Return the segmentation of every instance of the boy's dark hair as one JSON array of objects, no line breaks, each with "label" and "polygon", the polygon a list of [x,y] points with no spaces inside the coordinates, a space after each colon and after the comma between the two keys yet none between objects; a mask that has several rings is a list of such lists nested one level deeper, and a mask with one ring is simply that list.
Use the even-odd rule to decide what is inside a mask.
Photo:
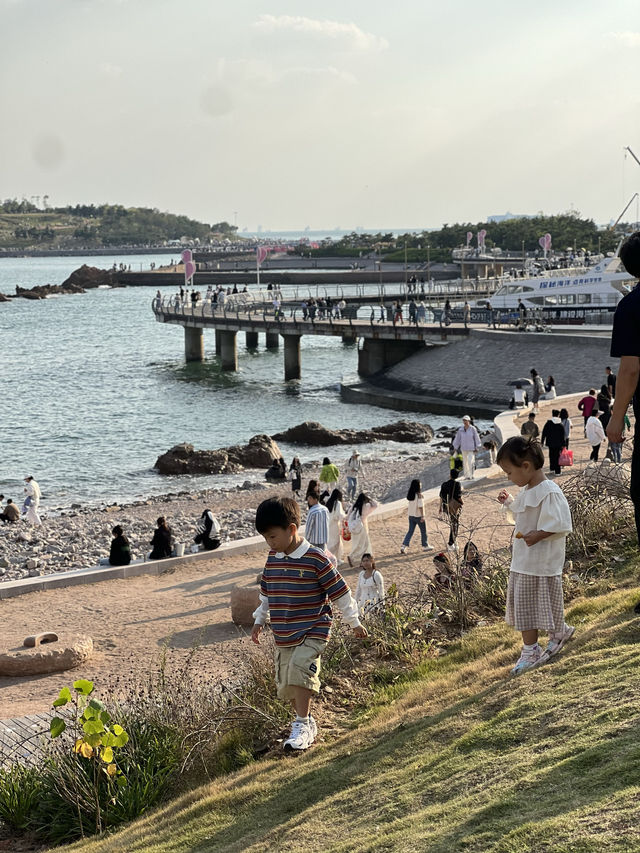
[{"label": "boy's dark hair", "polygon": [[625,240],[620,248],[619,257],[623,265],[627,272],[636,278],[640,278],[640,231],[636,231]]},{"label": "boy's dark hair", "polygon": [[332,464],[331,463],[330,460],[328,457],[324,457],[323,460],[323,466]]},{"label": "boy's dark hair", "polygon": [[255,526],[259,533],[264,534],[270,527],[280,527],[285,529],[292,523],[299,527],[301,522],[300,515],[300,511],[297,503],[293,498],[287,497],[274,497],[267,499],[260,503],[256,511]]},{"label": "boy's dark hair", "polygon": [[594,389],[590,389],[589,391],[589,395],[594,395],[596,394],[596,390]]},{"label": "boy's dark hair", "polygon": [[119,525],[117,525],[112,528],[112,534],[118,536],[122,535],[123,533],[123,528]]},{"label": "boy's dark hair", "polygon": [[560,410],[557,409],[553,409],[552,412],[552,417],[559,417],[560,415]]},{"label": "boy's dark hair", "polygon": [[450,469],[450,479],[453,480],[457,480],[460,475],[460,470],[456,468],[452,468],[454,469]]},{"label": "boy's dark hair", "polygon": [[500,448],[497,455],[497,464],[501,464],[502,461],[506,461],[517,467],[521,467],[524,462],[529,462],[536,469],[542,468],[544,464],[544,455],[540,442],[530,437],[520,436],[515,436],[507,440]]},{"label": "boy's dark hair", "polygon": [[536,415],[534,412],[530,412],[528,416],[529,419],[534,420],[535,420]]}]

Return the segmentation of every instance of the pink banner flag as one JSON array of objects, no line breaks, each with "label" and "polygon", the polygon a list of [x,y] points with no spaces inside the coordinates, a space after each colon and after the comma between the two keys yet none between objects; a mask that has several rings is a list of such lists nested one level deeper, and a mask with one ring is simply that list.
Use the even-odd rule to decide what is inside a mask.
[{"label": "pink banner flag", "polygon": [[188,283],[193,277],[195,273],[196,269],[195,263],[191,260],[187,260],[185,263],[185,282]]},{"label": "pink banner flag", "polygon": [[190,249],[186,249],[182,251],[181,255],[182,261],[186,264],[187,262],[192,261],[193,255],[192,257],[192,252]]},{"label": "pink banner flag", "polygon": [[268,253],[267,249],[263,246],[259,246],[261,247],[257,247],[256,252],[257,262],[259,266],[266,258]]},{"label": "pink banner flag", "polygon": [[487,233],[485,229],[483,229],[478,232],[477,236],[478,248],[482,247],[482,249],[485,245],[485,238]]},{"label": "pink banner flag", "polygon": [[549,251],[551,247],[552,242],[552,238],[550,233],[546,233],[544,237],[545,243],[545,247],[546,251]]},{"label": "pink banner flag", "polygon": [[466,245],[468,248],[470,244],[473,237],[473,232],[469,231],[468,231],[466,235]]}]

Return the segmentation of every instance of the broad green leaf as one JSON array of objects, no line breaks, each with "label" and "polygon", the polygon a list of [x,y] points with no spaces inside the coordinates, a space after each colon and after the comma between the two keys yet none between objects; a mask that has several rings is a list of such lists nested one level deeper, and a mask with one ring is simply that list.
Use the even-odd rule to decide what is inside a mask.
[{"label": "broad green leaf", "polygon": [[118,724],[114,724],[112,728],[113,732],[115,735],[119,735],[123,733],[124,731],[123,727]]},{"label": "broad green leaf", "polygon": [[115,738],[115,742],[113,745],[116,747],[121,747],[125,745],[129,741],[129,737],[127,733],[123,731],[122,733]]},{"label": "broad green leaf", "polygon": [[54,707],[60,707],[66,705],[71,699],[71,693],[68,687],[64,687],[60,692],[58,698],[52,703]]},{"label": "broad green leaf", "polygon": [[103,710],[99,712],[99,719],[105,724],[107,724],[110,720],[111,719],[110,715],[107,711]]},{"label": "broad green leaf", "polygon": [[93,697],[89,702],[89,707],[98,711],[104,711],[105,707],[103,703],[99,700]]},{"label": "broad green leaf", "polygon": [[[113,751],[111,747],[107,747],[102,750],[101,754],[101,758],[104,763],[111,764],[113,761]],[[115,775],[115,773],[110,773],[110,775]],[[115,765],[111,765],[114,767],[115,769]]]},{"label": "broad green leaf", "polygon": [[99,711],[88,706],[84,710],[81,716],[81,720],[86,721],[94,719],[99,715]]},{"label": "broad green leaf", "polygon": [[103,723],[99,720],[89,720],[84,722],[82,726],[83,730],[87,735],[94,734],[100,734],[104,733],[105,729]]},{"label": "broad green leaf", "polygon": [[125,787],[127,784],[127,780],[125,776],[123,775],[117,775],[116,779],[116,783],[121,787]]},{"label": "broad green leaf", "polygon": [[50,734],[52,738],[55,738],[62,734],[66,729],[66,725],[65,721],[58,717],[53,717],[50,723]]},{"label": "broad green leaf", "polygon": [[111,732],[107,731],[102,738],[102,742],[103,746],[107,747],[111,747],[116,746],[116,739],[115,735]]},{"label": "broad green leaf", "polygon": [[94,747],[99,747],[102,743],[102,735],[98,733],[86,735],[85,740],[89,744]]},{"label": "broad green leaf", "polygon": [[73,683],[73,686],[76,691],[82,695],[87,696],[93,692],[94,686],[93,682],[85,679],[79,679]]}]

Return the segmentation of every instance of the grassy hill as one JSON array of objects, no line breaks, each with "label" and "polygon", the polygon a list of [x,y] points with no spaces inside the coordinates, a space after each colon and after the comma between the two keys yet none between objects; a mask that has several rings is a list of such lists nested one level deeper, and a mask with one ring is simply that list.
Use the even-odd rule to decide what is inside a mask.
[{"label": "grassy hill", "polygon": [[400,683],[382,689],[342,736],[301,756],[270,758],[187,794],[111,836],[63,848],[86,853],[216,851],[333,851],[394,851],[444,853],[487,851],[494,853],[594,853],[640,850],[640,619],[631,612],[637,597],[638,560],[634,556],[611,577],[591,588],[592,596],[576,600],[568,611],[568,621],[577,626],[576,637],[555,662],[515,679],[507,677],[520,645],[514,631],[500,623],[476,628],[441,657],[424,662]]}]

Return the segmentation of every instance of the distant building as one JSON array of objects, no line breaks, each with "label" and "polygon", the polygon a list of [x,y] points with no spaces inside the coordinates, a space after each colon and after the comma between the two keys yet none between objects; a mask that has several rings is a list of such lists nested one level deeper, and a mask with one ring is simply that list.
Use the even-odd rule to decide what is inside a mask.
[{"label": "distant building", "polygon": [[501,215],[494,215],[488,216],[486,221],[489,223],[498,223],[513,219],[522,218],[534,218],[534,215],[520,214],[514,214],[510,212],[506,212],[505,214]]}]

